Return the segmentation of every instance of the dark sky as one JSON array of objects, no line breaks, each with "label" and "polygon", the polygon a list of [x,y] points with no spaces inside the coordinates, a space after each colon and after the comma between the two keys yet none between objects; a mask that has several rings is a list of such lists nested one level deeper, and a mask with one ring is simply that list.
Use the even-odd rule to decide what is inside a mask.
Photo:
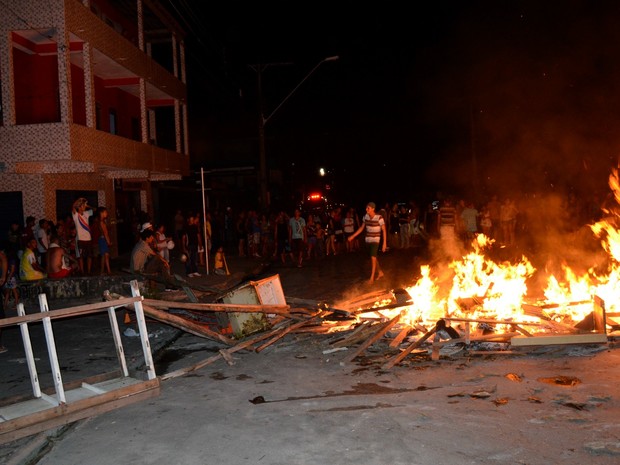
[{"label": "dark sky", "polygon": [[281,167],[296,183],[311,179],[320,165],[331,170],[342,197],[373,198],[378,202],[403,200],[439,190],[473,198],[476,193],[554,190],[607,191],[606,179],[620,152],[620,2],[610,1],[492,1],[378,2],[201,2],[199,7],[186,0],[176,7],[188,18],[189,96],[193,147],[211,163],[226,165],[230,159],[246,157],[251,165],[257,162],[257,75],[248,65],[259,63],[288,63],[269,66],[263,73],[263,94],[268,115],[322,58],[338,55],[341,60],[322,64],[275,114],[266,127],[269,164]]}]

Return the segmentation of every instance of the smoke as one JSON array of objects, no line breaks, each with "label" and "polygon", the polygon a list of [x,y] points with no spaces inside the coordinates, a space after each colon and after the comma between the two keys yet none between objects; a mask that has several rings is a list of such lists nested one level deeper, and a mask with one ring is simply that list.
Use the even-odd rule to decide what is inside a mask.
[{"label": "smoke", "polygon": [[[505,247],[501,231],[485,246],[478,249],[489,260],[499,264],[515,264],[526,259],[536,271],[528,280],[528,294],[534,298],[541,298],[551,275],[561,281],[565,280],[567,268],[577,275],[594,274],[604,275],[608,268],[610,257],[603,247],[601,238],[596,236],[591,227],[597,216],[593,212],[601,213],[601,205],[586,204],[574,195],[564,196],[555,193],[525,194],[517,200],[518,216],[515,245]],[[451,287],[454,274],[450,266],[455,261],[459,261],[475,248],[473,243],[469,243],[456,233],[452,226],[445,226],[441,228],[439,236],[429,239],[428,247],[433,278],[439,287],[444,292]]]},{"label": "smoke", "polygon": [[438,264],[447,264],[459,259],[466,254],[464,244],[460,238],[458,238],[453,226],[441,226],[439,238],[434,238],[429,241],[429,251],[434,261]]},{"label": "smoke", "polygon": [[616,165],[620,147],[620,114],[616,111],[620,104],[620,94],[616,84],[620,78],[616,44],[620,42],[620,29],[616,27],[617,6],[609,2],[596,3],[576,1],[560,6],[556,3],[526,1],[510,4],[483,1],[484,14],[474,8],[470,16],[463,15],[458,26],[435,53],[440,59],[420,84],[426,90],[425,123],[429,128],[441,127],[435,149],[440,152],[425,173],[435,182],[454,186],[461,190],[478,185],[488,192],[514,196],[523,192],[575,190],[580,194],[591,192],[604,184],[609,169]]}]

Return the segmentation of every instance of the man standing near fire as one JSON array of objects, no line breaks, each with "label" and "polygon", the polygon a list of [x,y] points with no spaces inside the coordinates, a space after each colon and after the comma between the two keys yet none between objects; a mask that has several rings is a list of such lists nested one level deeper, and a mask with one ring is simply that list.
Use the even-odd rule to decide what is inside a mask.
[{"label": "man standing near fire", "polygon": [[366,231],[365,242],[367,246],[371,260],[371,273],[369,283],[375,282],[375,274],[377,274],[376,280],[381,279],[384,275],[378,260],[378,252],[380,244],[382,244],[382,252],[385,252],[387,247],[387,235],[385,223],[383,217],[375,212],[376,206],[374,202],[369,202],[366,207],[366,213],[363,219],[363,224],[352,235],[348,237],[348,241],[352,241],[365,230]]}]

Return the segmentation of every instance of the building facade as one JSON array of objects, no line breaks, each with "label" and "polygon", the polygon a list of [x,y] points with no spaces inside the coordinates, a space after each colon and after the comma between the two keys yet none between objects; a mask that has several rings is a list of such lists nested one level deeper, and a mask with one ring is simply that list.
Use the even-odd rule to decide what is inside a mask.
[{"label": "building facade", "polygon": [[153,216],[151,183],[178,180],[189,173],[189,159],[184,36],[182,30],[156,0],[5,0],[7,7],[0,16],[0,78],[1,88],[0,159],[0,232],[4,235],[12,221],[23,224],[25,216],[55,220],[68,217],[75,198],[86,197],[91,205],[107,206],[114,245],[125,249],[131,245],[131,224],[140,212]]}]

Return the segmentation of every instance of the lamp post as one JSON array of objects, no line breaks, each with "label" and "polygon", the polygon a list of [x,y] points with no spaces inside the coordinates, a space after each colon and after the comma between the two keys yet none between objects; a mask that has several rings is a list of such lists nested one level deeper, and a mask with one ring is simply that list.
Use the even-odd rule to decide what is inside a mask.
[{"label": "lamp post", "polygon": [[324,63],[338,60],[340,56],[333,56],[325,58],[316,64],[306,75],[266,117],[265,115],[262,88],[262,73],[269,65],[284,64],[290,63],[274,63],[262,64],[251,66],[257,73],[259,108],[258,135],[259,137],[259,173],[258,178],[261,210],[267,211],[270,203],[268,189],[267,165],[265,143],[265,127],[267,123],[284,104],[311,75]]}]

